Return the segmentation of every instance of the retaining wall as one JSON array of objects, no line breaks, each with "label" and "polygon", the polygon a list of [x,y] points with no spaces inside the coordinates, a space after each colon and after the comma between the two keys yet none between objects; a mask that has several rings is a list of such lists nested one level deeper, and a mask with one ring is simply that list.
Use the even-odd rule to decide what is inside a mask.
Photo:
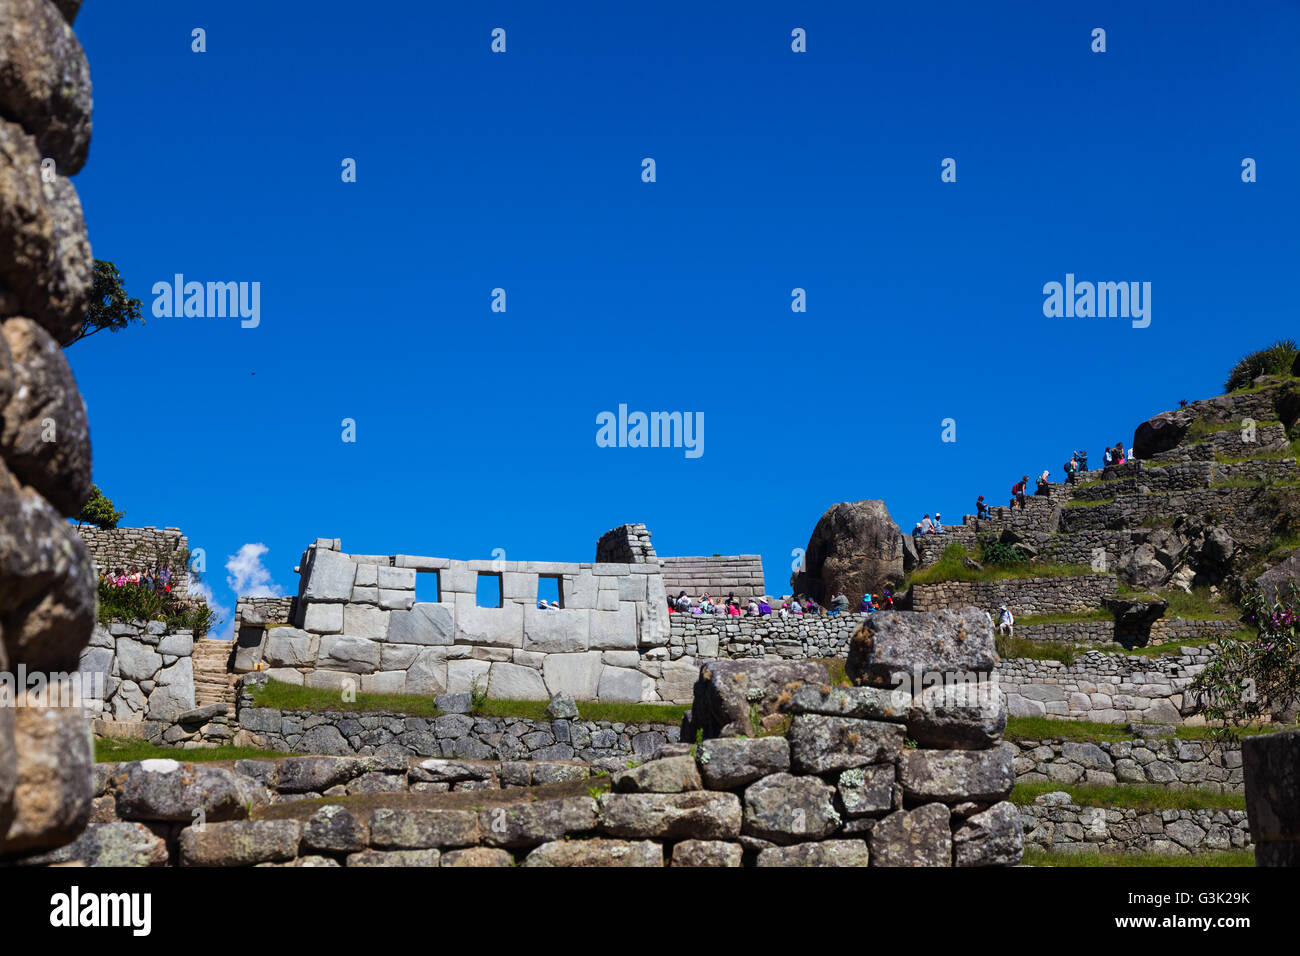
[{"label": "retaining wall", "polygon": [[1108,573],[1059,577],[1034,577],[976,582],[946,582],[913,585],[911,591],[912,609],[918,611],[975,606],[991,612],[1005,604],[1018,615],[1069,613],[1098,609],[1104,597],[1113,597],[1117,592],[1116,578]]},{"label": "retaining wall", "polygon": [[1152,853],[1170,855],[1186,855],[1252,847],[1246,812],[1237,810],[1180,810],[1146,811],[1116,808],[1082,807],[1069,803],[1054,805],[1021,805],[1019,809],[1026,845],[1061,853]]},{"label": "retaining wall", "polygon": [[1121,783],[1151,785],[1174,789],[1190,787],[1237,793],[1244,791],[1241,747],[1204,740],[1184,740],[1164,738],[1090,742],[1050,739],[1013,741],[1020,751],[1015,760],[1017,783],[1050,781],[1066,785],[1079,784],[1113,785]]},{"label": "retaining wall", "polygon": [[185,558],[188,553],[187,537],[177,528],[171,527],[160,529],[155,527],[103,529],[91,526],[77,526],[72,529],[85,541],[95,567],[96,577],[101,573],[110,573],[118,568],[143,567],[164,563],[171,569],[171,594],[185,597],[188,593],[188,568]]}]

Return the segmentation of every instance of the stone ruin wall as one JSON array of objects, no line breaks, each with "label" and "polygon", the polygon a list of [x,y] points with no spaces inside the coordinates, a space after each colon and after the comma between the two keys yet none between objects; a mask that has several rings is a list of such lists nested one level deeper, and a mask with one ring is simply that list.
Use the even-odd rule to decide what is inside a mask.
[{"label": "stone ruin wall", "polygon": [[[362,692],[405,693],[428,696],[468,692],[477,684],[492,698],[542,700],[561,694],[588,700],[679,702],[689,700],[698,665],[671,643],[663,577],[643,526],[626,526],[605,535],[597,553],[619,553],[639,560],[620,563],[469,561],[409,555],[348,555],[336,539],[319,539],[302,557],[299,595],[292,604],[292,626],[270,626],[286,605],[241,603],[240,634],[233,667],[241,673],[262,665],[270,678],[334,691],[349,685]],[[536,606],[540,577],[558,579],[561,609],[541,609]],[[477,601],[478,579],[484,575],[498,578],[500,607],[479,607]],[[436,575],[437,601],[416,601],[417,574]]]},{"label": "stone ruin wall", "polygon": [[761,557],[757,555],[693,557],[663,557],[661,561],[665,590],[674,597],[684,589],[688,595],[697,598],[706,591],[717,601],[725,600],[732,591],[744,603],[751,598],[762,598],[766,593]]},{"label": "stone ruin wall", "polygon": [[[91,89],[87,61],[70,25],[79,4],[68,0],[0,0],[0,271],[0,606],[0,672],[57,675],[74,671],[95,621],[95,580],[87,547],[65,520],[79,512],[91,489],[91,450],[84,404],[60,346],[80,327],[93,281],[93,260],[78,195],[68,178],[85,164],[91,132]],[[89,724],[79,707],[55,707],[47,697],[31,697],[24,685],[22,706],[0,705],[0,856],[37,851],[67,843],[80,833],[89,817],[93,760]]]},{"label": "stone ruin wall", "polygon": [[188,597],[189,574],[184,558],[188,553],[187,537],[176,527],[159,529],[154,527],[101,529],[96,527],[82,526],[74,529],[86,544],[96,576],[121,568],[152,566],[156,560],[170,561],[172,565],[171,592],[178,597]]},{"label": "stone ruin wall", "polygon": [[1117,580],[1112,574],[1091,574],[1074,576],[1027,578],[974,582],[958,582],[954,581],[913,585],[911,589],[912,610],[923,611],[971,605],[992,612],[1004,604],[1014,608],[1017,616],[1086,612],[1097,610],[1104,598],[1117,596]]}]

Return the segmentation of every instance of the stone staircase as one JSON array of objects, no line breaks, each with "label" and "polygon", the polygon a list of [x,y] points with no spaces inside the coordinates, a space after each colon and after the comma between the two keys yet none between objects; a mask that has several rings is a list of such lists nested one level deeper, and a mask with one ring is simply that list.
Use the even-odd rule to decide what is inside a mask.
[{"label": "stone staircase", "polygon": [[195,642],[193,656],[196,706],[201,707],[211,704],[226,703],[233,713],[235,701],[235,684],[239,675],[228,672],[227,663],[233,649],[232,642],[208,639]]}]

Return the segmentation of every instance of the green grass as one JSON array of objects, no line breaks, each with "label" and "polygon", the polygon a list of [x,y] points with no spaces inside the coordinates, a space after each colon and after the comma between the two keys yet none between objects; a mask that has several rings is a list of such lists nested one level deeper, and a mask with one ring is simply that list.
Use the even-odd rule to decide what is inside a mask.
[{"label": "green grass", "polygon": [[[381,711],[401,713],[413,716],[437,717],[441,715],[432,698],[413,695],[358,693],[354,701],[344,701],[336,690],[310,688],[269,680],[262,687],[254,688],[252,694],[255,706],[284,710],[355,713]],[[577,703],[580,719],[629,723],[680,723],[687,707],[678,705],[583,701]],[[546,713],[547,701],[505,700],[483,700],[471,713],[486,717],[519,718],[547,721],[551,719]]]},{"label": "green grass", "polygon": [[1158,591],[1158,596],[1167,601],[1169,606],[1165,616],[1201,620],[1233,620],[1240,617],[1240,610],[1221,596],[1212,595],[1207,586],[1193,588],[1191,594],[1176,588]]},{"label": "green grass", "polygon": [[[1226,431],[1240,430],[1242,426],[1239,421],[1225,422],[1213,422],[1202,419],[1196,419],[1190,426],[1184,438],[1184,443],[1189,443],[1201,439],[1209,438],[1216,434]],[[1269,421],[1256,421],[1257,430],[1270,426],[1282,424],[1280,420],[1273,420]]]},{"label": "green grass", "polygon": [[1026,658],[1036,660],[1053,660],[1069,666],[1088,648],[1060,642],[1033,640],[999,634],[995,634],[995,651],[1000,659]]},{"label": "green grass", "polygon": [[966,548],[959,544],[951,544],[946,547],[939,561],[929,567],[914,571],[907,582],[913,585],[922,585],[947,582],[979,582],[1022,579],[1041,577],[1061,577],[1091,575],[1095,573],[1087,565],[1068,565],[1049,563],[1028,563],[1010,566],[986,565],[980,570],[967,567],[962,560],[970,555]]},{"label": "green grass", "polygon": [[1021,626],[1099,622],[1114,622],[1113,612],[1103,609],[1093,611],[1065,614],[1026,615],[1016,618],[1016,625]]},{"label": "green grass", "polygon": [[1300,480],[1292,481],[1265,481],[1241,478],[1230,478],[1210,483],[1209,488],[1214,490],[1223,489],[1249,489],[1291,487],[1300,487]]},{"label": "green grass", "polygon": [[1287,448],[1240,457],[1230,457],[1217,452],[1214,459],[1217,464],[1237,464],[1257,461],[1280,460],[1294,459],[1297,453],[1291,448]]},{"label": "green grass", "polygon": [[1079,806],[1132,809],[1145,812],[1168,810],[1245,810],[1245,798],[1243,794],[1225,793],[1196,788],[1174,789],[1141,784],[1091,785],[1068,785],[1050,781],[1035,781],[1016,784],[1009,800],[1017,804],[1032,804],[1037,797],[1047,793],[1062,791],[1070,794],[1073,803]]},{"label": "green grass", "polygon": [[1021,863],[1027,866],[1108,868],[1131,867],[1189,867],[1200,868],[1251,867],[1255,865],[1254,850],[1248,849],[1184,855],[1179,854],[1076,852],[1051,852],[1036,848],[1026,848]]},{"label": "green grass", "polygon": [[[1086,742],[1121,741],[1134,739],[1134,735],[1124,729],[1125,725],[1090,721],[1057,719],[1044,717],[1024,717],[1008,716],[1004,739],[1011,741],[1034,740],[1066,740]],[[1176,726],[1174,732],[1174,738],[1182,740],[1212,740],[1216,728],[1205,726]],[[1241,735],[1252,735],[1283,732],[1296,728],[1291,726],[1275,725],[1264,725],[1240,728]]]},{"label": "green grass", "polygon": [[212,748],[182,749],[160,746],[139,739],[97,738],[95,744],[95,762],[123,762],[161,758],[169,758],[184,762],[204,762],[246,759],[269,759],[288,756],[293,754],[248,747],[225,746]]},{"label": "green grass", "polygon": [[1063,508],[1084,508],[1097,507],[1114,503],[1116,498],[1107,498],[1105,499],[1071,499],[1063,504]]}]

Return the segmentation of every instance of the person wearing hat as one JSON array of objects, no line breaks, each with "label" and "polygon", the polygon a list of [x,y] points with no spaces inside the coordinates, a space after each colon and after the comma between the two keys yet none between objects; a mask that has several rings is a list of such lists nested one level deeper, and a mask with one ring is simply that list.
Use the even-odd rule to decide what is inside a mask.
[{"label": "person wearing hat", "polygon": [[998,629],[999,633],[1005,633],[1010,636],[1014,636],[1014,617],[1012,613],[1005,604],[1000,607]]},{"label": "person wearing hat", "polygon": [[934,533],[939,534],[945,533],[942,525],[940,513],[936,511],[933,524],[933,529]]}]

